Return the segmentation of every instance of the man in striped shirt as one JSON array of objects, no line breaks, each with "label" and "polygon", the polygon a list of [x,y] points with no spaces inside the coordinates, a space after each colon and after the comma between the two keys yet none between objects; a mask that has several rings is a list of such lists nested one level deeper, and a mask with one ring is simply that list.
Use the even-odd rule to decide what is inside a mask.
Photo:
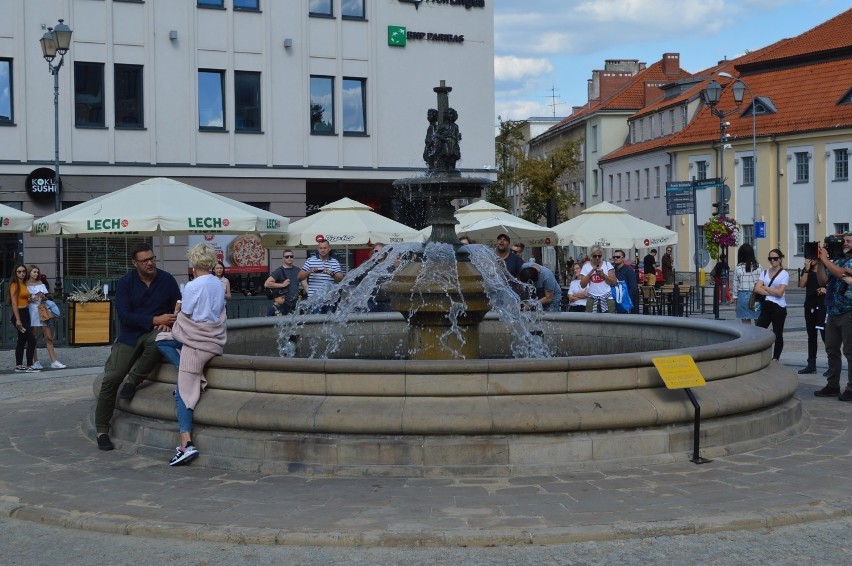
[{"label": "man in striped shirt", "polygon": [[[316,296],[322,296],[327,289],[344,278],[344,274],[338,261],[331,256],[331,248],[328,241],[321,239],[317,245],[317,253],[308,258],[304,263],[299,274],[299,281],[308,279],[308,298],[310,299]],[[329,312],[329,307],[323,307],[322,312]]]}]

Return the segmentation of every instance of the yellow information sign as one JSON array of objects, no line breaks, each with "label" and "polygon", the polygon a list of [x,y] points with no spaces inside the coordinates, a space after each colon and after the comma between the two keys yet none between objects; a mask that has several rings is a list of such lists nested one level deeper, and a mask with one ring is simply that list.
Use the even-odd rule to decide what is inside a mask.
[{"label": "yellow information sign", "polygon": [[665,384],[668,389],[677,389],[702,386],[706,383],[697,366],[690,355],[680,355],[678,356],[673,356],[654,358],[653,362]]}]

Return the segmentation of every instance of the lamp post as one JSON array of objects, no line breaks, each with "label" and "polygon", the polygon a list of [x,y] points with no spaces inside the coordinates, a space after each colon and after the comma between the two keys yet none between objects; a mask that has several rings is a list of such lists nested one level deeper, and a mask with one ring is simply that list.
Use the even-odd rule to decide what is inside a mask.
[{"label": "lamp post", "polygon": [[[59,212],[61,208],[60,175],[59,168],[59,72],[64,62],[64,56],[70,49],[72,30],[65,24],[63,19],[59,19],[57,25],[53,28],[49,28],[40,41],[43,57],[47,62],[54,81],[54,90],[55,150],[54,161],[55,167],[54,190],[54,200],[55,212]],[[55,240],[55,262],[56,276],[54,288],[54,292],[59,296],[62,292],[60,240],[58,236]],[[53,63],[57,53],[60,57],[58,63]]]},{"label": "lamp post", "polygon": [[[757,172],[757,165],[758,157],[756,149],[756,118],[755,97],[753,92],[747,84],[740,79],[736,79],[736,83],[743,86],[747,90],[749,94],[752,106],[751,110],[752,124],[752,138],[753,192],[753,213],[752,224],[755,230],[759,215]],[[718,75],[726,78],[733,79],[734,77],[726,72],[720,72]]]},{"label": "lamp post", "polygon": [[[703,91],[703,96],[712,113],[719,118],[719,132],[718,163],[717,167],[720,186],[717,186],[716,202],[714,205],[720,217],[725,217],[728,212],[728,206],[726,202],[727,195],[724,172],[724,153],[726,142],[731,136],[725,132],[731,124],[724,119],[738,111],[745,92],[745,85],[740,81],[735,82],[732,91],[736,107],[725,112],[717,107],[720,100],[723,88],[718,82],[712,80]],[[715,319],[719,319],[719,304],[723,296],[728,282],[722,280],[718,272],[715,277],[719,277],[722,284],[719,289],[714,290],[713,310]],[[723,252],[727,265],[727,245]]]}]

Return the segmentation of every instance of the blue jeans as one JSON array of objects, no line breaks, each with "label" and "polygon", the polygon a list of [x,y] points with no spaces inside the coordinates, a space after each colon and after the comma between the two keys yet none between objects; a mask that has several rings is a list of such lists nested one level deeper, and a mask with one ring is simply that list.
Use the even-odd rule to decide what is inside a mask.
[{"label": "blue jeans", "polygon": [[[179,430],[182,433],[192,431],[193,410],[187,408],[180,395],[179,388],[176,384],[174,393]],[[167,360],[178,369],[180,364],[180,351],[183,344],[176,340],[161,340],[156,343],[158,349]]]}]

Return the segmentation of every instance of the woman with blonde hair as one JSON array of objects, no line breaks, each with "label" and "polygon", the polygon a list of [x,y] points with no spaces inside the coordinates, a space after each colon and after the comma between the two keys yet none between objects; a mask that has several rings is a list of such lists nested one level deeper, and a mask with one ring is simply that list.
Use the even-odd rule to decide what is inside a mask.
[{"label": "woman with blonde hair", "polygon": [[[39,312],[39,306],[49,298],[47,288],[41,279],[41,275],[40,268],[35,265],[29,265],[29,277],[27,281],[27,285],[31,299],[29,305],[29,315],[33,334],[37,343],[39,330],[40,328],[44,338],[47,351],[51,360],[51,368],[56,369],[62,369],[67,366],[58,360],[53,341],[51,320],[46,321],[42,321]],[[37,359],[37,353],[34,357],[33,367],[37,369],[43,369]]]},{"label": "woman with blonde hair", "polygon": [[207,383],[203,373],[204,366],[213,356],[222,355],[226,339],[225,289],[213,272],[216,262],[215,250],[208,243],[200,243],[190,249],[187,254],[195,276],[184,288],[181,300],[176,307],[178,315],[171,331],[162,333],[157,338],[157,347],[167,360],[178,368],[178,379],[174,394],[180,439],[176,452],[169,462],[171,466],[184,465],[196,458],[199,452],[193,444],[191,434],[194,409]]},{"label": "woman with blonde hair", "polygon": [[[17,342],[15,352],[16,365],[15,372],[38,372],[39,370],[32,367],[36,344],[35,337],[31,329],[31,321],[28,308],[31,298],[27,283],[27,266],[20,263],[15,265],[9,285],[9,301],[12,313],[11,321],[17,331]],[[24,350],[26,353],[27,366],[23,365]]]},{"label": "woman with blonde hair", "polygon": [[769,253],[767,258],[771,266],[761,274],[754,289],[755,293],[765,296],[756,325],[763,328],[768,328],[771,323],[775,338],[772,360],[778,361],[784,345],[783,336],[784,326],[787,314],[785,294],[786,288],[789,283],[789,275],[783,267],[782,262],[784,255],[779,249],[772,249]]}]

